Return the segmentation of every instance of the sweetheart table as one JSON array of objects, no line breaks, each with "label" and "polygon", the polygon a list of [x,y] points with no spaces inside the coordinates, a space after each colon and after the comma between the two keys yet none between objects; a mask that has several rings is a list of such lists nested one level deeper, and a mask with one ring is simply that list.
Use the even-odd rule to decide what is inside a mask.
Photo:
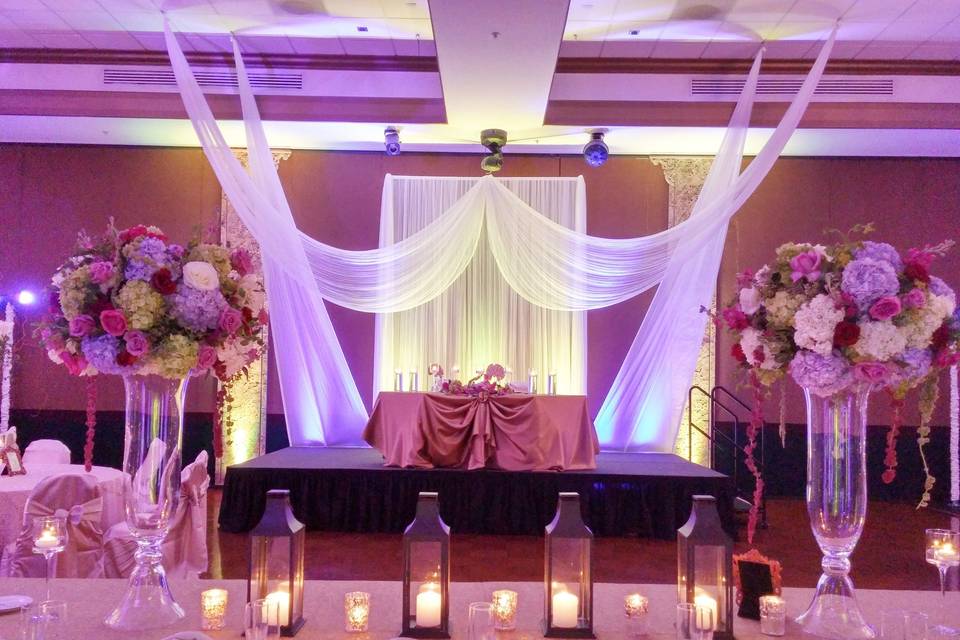
[{"label": "sweetheart table", "polygon": [[[385,640],[396,636],[400,627],[401,582],[307,581],[304,590],[304,614],[307,622],[296,640]],[[624,640],[623,597],[637,591],[650,599],[649,627],[652,640],[675,640],[673,626],[677,589],[672,585],[595,584],[595,629],[598,640]],[[126,585],[125,579],[57,579],[52,582],[53,597],[68,601],[68,624],[64,638],[95,638],[108,640],[135,637],[130,634],[109,629],[102,625],[102,619],[120,597]],[[543,637],[537,629],[542,612],[543,584],[531,582],[467,583],[454,582],[451,586],[451,622],[454,640],[464,640],[469,602],[489,600],[494,589],[511,589],[519,593],[517,631],[498,633],[498,640],[530,640]],[[240,638],[241,614],[246,595],[246,582],[241,580],[171,580],[172,592],[186,610],[186,618],[179,624],[163,630],[137,632],[137,640],[161,640],[179,631],[200,630],[199,608],[200,592],[212,588],[225,588],[229,593],[225,630],[205,632],[215,640]],[[858,590],[858,596],[869,623],[879,627],[882,610],[898,608],[923,611],[934,617],[939,604],[940,592]],[[343,597],[349,591],[365,591],[371,594],[370,626],[368,634],[349,634],[343,631],[344,616]],[[0,579],[0,595],[24,594],[37,598],[42,597],[44,585],[43,579]],[[785,588],[783,592],[791,618],[803,611],[812,595],[813,589]],[[758,622],[735,617],[734,629],[737,640],[770,640],[769,636],[760,635]],[[0,639],[18,638],[19,615],[0,615]],[[949,592],[947,610],[953,624],[960,623],[960,592]],[[788,621],[786,638],[808,639],[792,621]]]},{"label": "sweetheart table", "polygon": [[441,467],[475,469],[487,467],[508,470],[580,470],[595,469],[599,442],[588,412],[586,397],[581,395],[535,395],[518,393],[499,396],[474,396],[412,392],[381,392],[363,434],[364,440],[381,452],[388,466],[424,468]]}]

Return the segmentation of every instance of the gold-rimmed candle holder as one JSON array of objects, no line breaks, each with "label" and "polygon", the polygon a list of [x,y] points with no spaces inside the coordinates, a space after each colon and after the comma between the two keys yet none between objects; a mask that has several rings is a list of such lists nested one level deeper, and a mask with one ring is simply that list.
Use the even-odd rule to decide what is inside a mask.
[{"label": "gold-rimmed candle holder", "polygon": [[359,633],[368,631],[370,608],[370,594],[366,592],[350,592],[345,594],[344,601],[345,625],[345,631],[351,633]]},{"label": "gold-rimmed candle holder", "polygon": [[624,597],[624,609],[626,620],[626,637],[632,639],[639,638],[647,635],[648,631],[648,623],[649,599],[637,593],[628,595]]},{"label": "gold-rimmed candle holder", "polygon": [[225,626],[225,621],[228,597],[228,592],[224,589],[216,588],[203,591],[200,595],[201,599],[201,630],[222,630]]},{"label": "gold-rimmed candle holder", "polygon": [[518,606],[518,593],[511,590],[495,590],[492,595],[492,601],[495,629],[501,631],[514,630],[516,627],[516,618]]}]

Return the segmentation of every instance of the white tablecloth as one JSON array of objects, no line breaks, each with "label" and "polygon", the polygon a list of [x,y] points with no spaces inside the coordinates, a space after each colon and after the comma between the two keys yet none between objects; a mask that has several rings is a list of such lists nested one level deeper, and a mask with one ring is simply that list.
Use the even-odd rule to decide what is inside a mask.
[{"label": "white tablecloth", "polygon": [[[227,628],[217,632],[205,632],[215,639],[240,638],[242,610],[246,595],[246,582],[238,580],[170,581],[173,594],[188,613],[184,621],[167,629],[126,634],[112,631],[102,625],[102,619],[119,600],[125,585],[123,580],[93,580],[59,579],[52,582],[53,598],[67,600],[69,621],[66,638],[161,640],[178,631],[200,630],[199,595],[202,590],[216,587],[228,589]],[[400,582],[308,581],[305,587],[305,627],[297,636],[297,640],[384,640],[396,636],[400,627],[401,588]],[[622,640],[624,636],[623,596],[638,591],[650,599],[650,621],[651,639],[675,639],[673,627],[676,603],[676,588],[672,585],[596,584],[595,589],[595,629],[598,640]],[[541,638],[538,626],[542,613],[543,587],[541,583],[504,583],[456,583],[452,585],[451,618],[454,640],[464,639],[469,602],[488,600],[495,589],[508,588],[519,592],[518,631],[498,634],[498,640],[517,640]],[[869,623],[879,626],[881,610],[898,608],[918,610],[934,615],[939,605],[940,592],[860,590],[859,597]],[[343,598],[345,593],[357,590],[371,592],[370,632],[365,635],[351,635],[343,631]],[[43,595],[43,579],[0,579],[0,595],[24,594],[37,598]],[[801,613],[809,602],[813,589],[786,588],[784,592],[790,617]],[[758,622],[735,617],[735,634],[738,640],[771,640],[760,634]],[[18,615],[0,616],[0,638],[18,638]],[[948,593],[951,622],[960,625],[960,592]],[[786,638],[811,638],[803,635],[794,623],[789,622]]]},{"label": "white tablecloth", "polygon": [[[85,474],[83,465],[51,464],[26,465],[27,474],[12,476],[0,476],[0,548],[16,540],[21,528],[24,507],[33,488],[47,477],[66,474]],[[103,498],[103,509],[101,522],[104,533],[112,525],[124,519],[122,471],[113,468],[93,466],[91,472],[97,479]]]}]

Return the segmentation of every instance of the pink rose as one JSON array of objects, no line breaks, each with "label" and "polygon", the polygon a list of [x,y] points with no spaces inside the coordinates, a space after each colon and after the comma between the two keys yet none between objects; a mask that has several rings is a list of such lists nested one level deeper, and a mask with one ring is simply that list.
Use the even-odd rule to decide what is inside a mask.
[{"label": "pink rose", "polygon": [[920,288],[914,288],[902,296],[901,300],[903,308],[912,309],[924,308],[926,301],[924,293]]},{"label": "pink rose", "polygon": [[149,342],[146,336],[140,331],[127,331],[124,335],[126,350],[130,355],[137,357],[144,356],[149,350]]},{"label": "pink rose", "polygon": [[869,309],[869,313],[872,318],[876,320],[887,320],[899,314],[901,310],[901,303],[898,297],[894,296],[885,296],[876,301]]},{"label": "pink rose", "polygon": [[243,317],[241,312],[231,307],[227,307],[221,312],[218,325],[220,329],[231,335],[235,334],[243,326]]},{"label": "pink rose", "polygon": [[102,311],[99,317],[100,323],[105,331],[112,336],[119,337],[123,335],[127,329],[127,322],[122,312],[115,309]]},{"label": "pink rose", "polygon": [[820,269],[821,259],[821,254],[814,250],[810,250],[799,254],[790,260],[790,266],[792,270],[791,277],[793,282],[796,282],[802,278],[806,278],[808,282],[813,282],[819,279],[821,273]]},{"label": "pink rose", "polygon": [[854,376],[857,380],[873,384],[884,384],[889,378],[891,373],[890,369],[886,364],[877,362],[865,362],[854,365]]},{"label": "pink rose", "polygon": [[727,308],[722,311],[722,316],[730,330],[741,331],[749,326],[749,322],[746,315],[741,311],[739,307],[736,306]]},{"label": "pink rose", "polygon": [[253,258],[249,251],[241,247],[233,250],[230,255],[230,260],[231,266],[241,277],[253,271]]},{"label": "pink rose", "polygon": [[99,261],[91,264],[90,267],[91,280],[97,284],[103,284],[109,281],[114,276],[114,267],[113,263],[105,261]]},{"label": "pink rose", "polygon": [[83,314],[74,317],[69,323],[69,327],[70,335],[76,337],[83,337],[88,335],[96,329],[96,322],[91,316]]},{"label": "pink rose", "polygon": [[217,352],[215,348],[209,345],[203,345],[199,346],[197,368],[203,370],[208,369],[216,363],[217,359]]},{"label": "pink rose", "polygon": [[78,376],[86,369],[88,364],[83,355],[77,354],[73,354],[65,350],[58,355],[68,370],[69,374]]}]

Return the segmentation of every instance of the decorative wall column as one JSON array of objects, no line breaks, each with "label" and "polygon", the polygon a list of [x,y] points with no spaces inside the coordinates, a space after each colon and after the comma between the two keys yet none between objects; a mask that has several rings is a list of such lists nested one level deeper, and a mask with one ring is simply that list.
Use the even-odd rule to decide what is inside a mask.
[{"label": "decorative wall column", "polygon": [[[216,483],[222,484],[227,466],[240,463],[265,453],[267,392],[268,330],[266,326],[263,330],[264,347],[260,358],[248,366],[248,375],[227,384],[221,383],[218,396],[222,401],[223,456],[216,461]],[[258,269],[263,270],[259,245],[243,223],[226,195],[222,193],[220,212],[220,243],[229,248],[243,247],[253,255]],[[291,150],[273,151],[273,159],[276,166],[291,155]],[[245,149],[237,149],[233,152],[244,167],[248,168],[248,155]]]},{"label": "decorative wall column", "polygon": [[[707,157],[650,157],[653,163],[662,167],[665,179],[669,186],[668,226],[672,227],[689,218],[714,159]],[[688,436],[687,422],[688,411],[692,410],[693,423],[709,433],[711,422],[711,401],[698,393],[693,398],[692,408],[685,403],[675,448],[676,454],[702,465],[709,466],[709,442],[694,430],[693,437],[692,454]],[[713,322],[708,322],[692,383],[710,392],[715,384],[715,362],[716,330]],[[715,310],[715,302],[710,306]]]}]

